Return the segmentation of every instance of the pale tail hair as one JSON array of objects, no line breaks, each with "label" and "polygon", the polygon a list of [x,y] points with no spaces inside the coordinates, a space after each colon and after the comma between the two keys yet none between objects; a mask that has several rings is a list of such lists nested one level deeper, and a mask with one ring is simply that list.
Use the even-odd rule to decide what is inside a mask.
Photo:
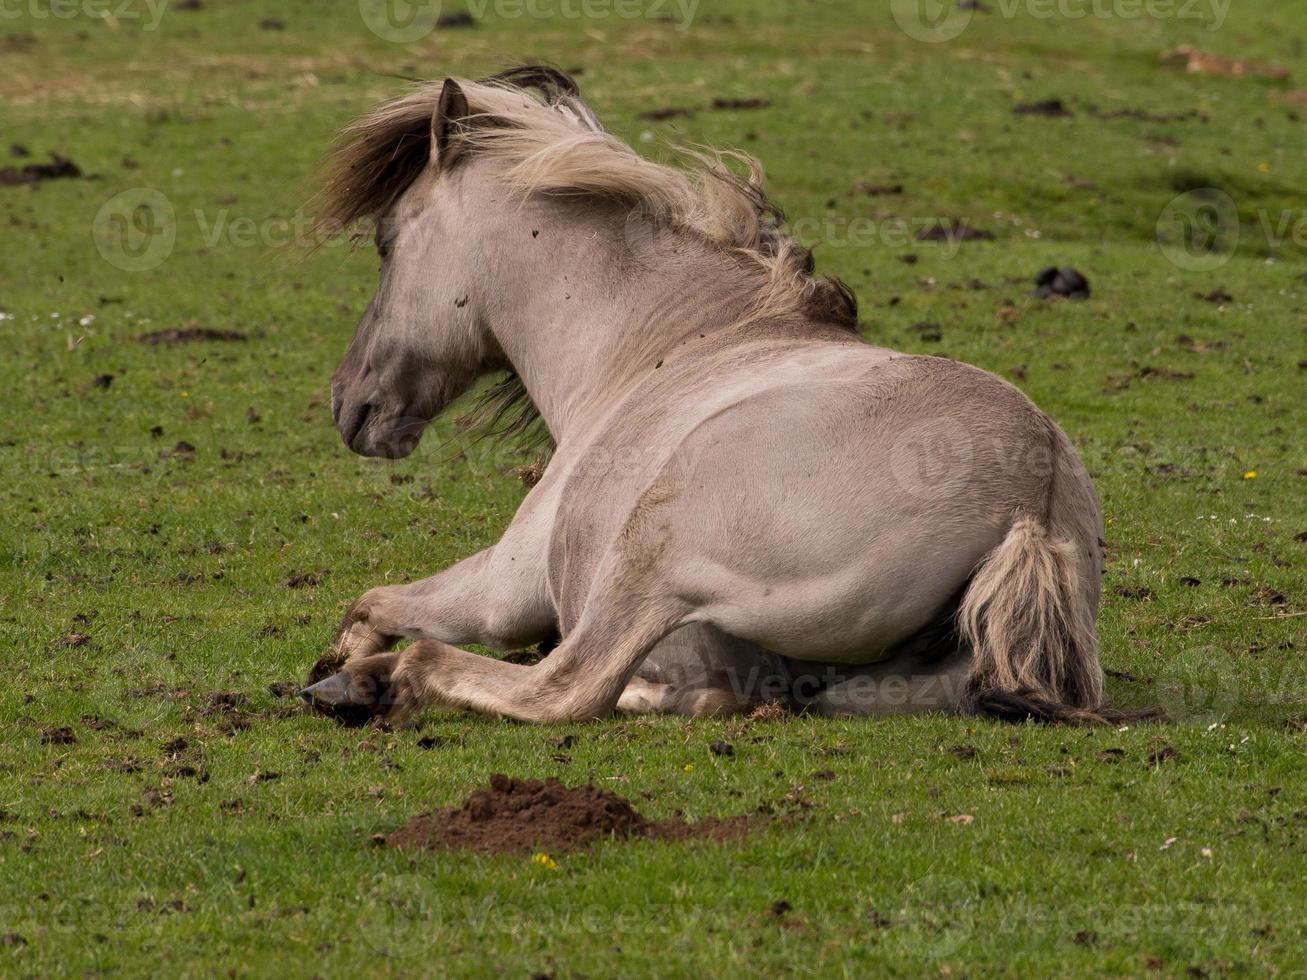
[{"label": "pale tail hair", "polygon": [[1053,461],[1042,514],[1028,511],[1016,515],[1004,540],[980,562],[963,594],[955,622],[957,632],[973,658],[964,706],[978,712],[1015,720],[1063,721],[1077,723],[1113,723],[1157,716],[1152,710],[1124,711],[1111,708],[1106,701],[1096,626],[1104,543],[1099,508],[1066,437],[1051,422],[1047,422]]},{"label": "pale tail hair", "polygon": [[1077,544],[1054,536],[1041,519],[1029,515],[1018,518],[1002,543],[982,561],[964,595],[958,617],[958,628],[974,656],[969,688],[974,707],[989,714],[1031,716],[1044,720],[1104,721],[1103,673],[1099,665],[1094,610],[1083,582]]}]

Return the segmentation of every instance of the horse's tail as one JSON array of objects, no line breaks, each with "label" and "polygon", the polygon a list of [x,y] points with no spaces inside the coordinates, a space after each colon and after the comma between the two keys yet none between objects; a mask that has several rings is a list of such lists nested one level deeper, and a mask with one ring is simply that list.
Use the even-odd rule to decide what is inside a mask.
[{"label": "horse's tail", "polygon": [[1052,462],[1045,513],[1018,515],[1004,540],[981,561],[964,593],[955,624],[973,659],[963,707],[1007,719],[1099,723],[1116,722],[1126,716],[1107,707],[1095,628],[1102,562],[1101,521],[1097,502],[1088,477],[1065,436],[1049,422]]}]

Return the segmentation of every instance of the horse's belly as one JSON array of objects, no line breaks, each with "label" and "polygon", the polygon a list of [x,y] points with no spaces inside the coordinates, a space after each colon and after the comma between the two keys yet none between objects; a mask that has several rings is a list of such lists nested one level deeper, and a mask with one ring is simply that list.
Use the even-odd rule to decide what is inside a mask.
[{"label": "horse's belly", "polygon": [[[964,586],[978,562],[1001,541],[1002,531],[978,526],[970,532],[941,538],[909,531],[836,555],[811,556],[796,554],[770,571],[702,565],[698,585],[704,600],[696,617],[729,633],[796,660],[857,664],[875,662],[926,627]],[[823,566],[833,558],[842,565],[835,571],[804,572],[805,566]]]}]

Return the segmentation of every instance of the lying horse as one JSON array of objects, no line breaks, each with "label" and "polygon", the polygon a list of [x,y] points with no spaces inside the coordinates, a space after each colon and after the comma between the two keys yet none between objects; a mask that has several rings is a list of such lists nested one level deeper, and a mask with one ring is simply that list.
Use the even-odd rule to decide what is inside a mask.
[{"label": "lying horse", "polygon": [[[831,715],[940,710],[1053,720],[1101,720],[1106,714],[1095,629],[1103,556],[1100,510],[1089,477],[1064,433],[1011,384],[969,365],[870,346],[858,336],[855,298],[842,282],[814,277],[809,253],[786,235],[754,160],[735,154],[697,154],[687,167],[651,163],[603,129],[569,77],[549,68],[523,68],[476,83],[446,80],[379,107],[344,131],[328,165],[322,220],[334,228],[376,222],[381,282],[332,381],[332,413],[346,445],[364,456],[403,457],[415,447],[425,424],[488,372],[510,372],[494,391],[500,415],[518,405],[517,422],[542,421],[556,449],[499,543],[426,580],[370,590],[350,607],[336,639],[335,674],[306,687],[305,700],[342,720],[401,719],[430,703],[538,722],[597,718],[615,711],[704,715],[745,710],[772,700]],[[541,663],[525,666],[462,650],[459,643],[512,651],[556,635],[558,644]]]}]

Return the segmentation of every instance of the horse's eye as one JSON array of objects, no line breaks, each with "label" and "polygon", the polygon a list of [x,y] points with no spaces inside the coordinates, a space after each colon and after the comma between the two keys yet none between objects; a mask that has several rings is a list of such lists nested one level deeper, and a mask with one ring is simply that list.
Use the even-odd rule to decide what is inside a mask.
[{"label": "horse's eye", "polygon": [[377,251],[380,258],[384,260],[389,256],[392,250],[392,243],[389,241],[382,241],[377,243]]}]

